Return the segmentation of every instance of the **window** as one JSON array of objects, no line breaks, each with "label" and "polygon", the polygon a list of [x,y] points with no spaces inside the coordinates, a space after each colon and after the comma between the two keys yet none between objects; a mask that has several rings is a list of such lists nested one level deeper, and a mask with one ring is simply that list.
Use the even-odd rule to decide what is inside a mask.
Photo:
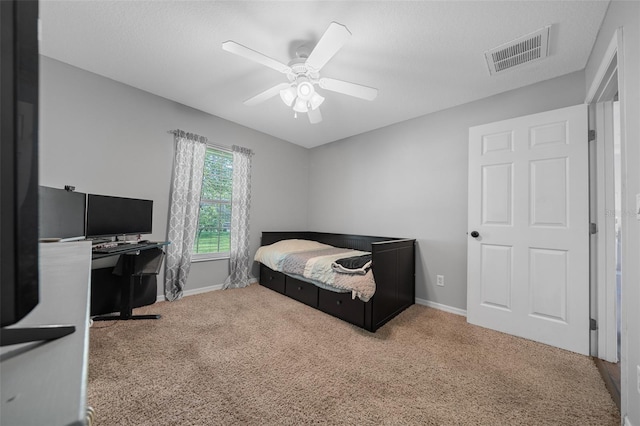
[{"label": "window", "polygon": [[206,151],[203,178],[198,225],[194,242],[193,260],[200,260],[227,257],[230,251],[230,232],[231,210],[232,180],[233,161],[232,153],[224,150],[208,147]]}]

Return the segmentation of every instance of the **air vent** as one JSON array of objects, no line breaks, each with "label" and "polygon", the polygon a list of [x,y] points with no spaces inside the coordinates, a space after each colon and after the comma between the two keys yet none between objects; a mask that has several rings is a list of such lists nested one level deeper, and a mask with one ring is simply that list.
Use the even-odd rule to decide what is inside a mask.
[{"label": "air vent", "polygon": [[485,52],[485,56],[489,69],[491,75],[528,63],[540,60],[548,56],[548,42],[550,25],[541,29],[512,41]]}]

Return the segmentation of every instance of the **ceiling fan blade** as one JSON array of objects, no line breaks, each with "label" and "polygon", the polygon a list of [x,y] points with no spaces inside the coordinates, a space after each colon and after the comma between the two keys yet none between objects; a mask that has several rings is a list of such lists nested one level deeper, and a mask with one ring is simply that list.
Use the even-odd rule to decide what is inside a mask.
[{"label": "ceiling fan blade", "polygon": [[337,52],[346,42],[350,38],[351,34],[347,27],[336,22],[332,22],[319,41],[309,56],[306,61],[306,65],[316,71],[320,70]]},{"label": "ceiling fan blade", "polygon": [[224,50],[237,55],[261,64],[285,74],[292,70],[289,66],[282,63],[263,54],[246,47],[233,41],[227,41],[222,43],[222,48]]},{"label": "ceiling fan blade", "polygon": [[322,116],[319,108],[315,108],[317,109],[309,109],[308,112],[308,117],[311,124],[316,124],[322,121]]},{"label": "ceiling fan blade", "polygon": [[290,83],[281,83],[277,85],[270,88],[251,98],[244,101],[244,105],[253,106],[279,94],[281,90],[288,88],[290,85]]},{"label": "ceiling fan blade", "polygon": [[378,89],[373,88],[357,84],[330,78],[321,78],[318,83],[321,88],[332,91],[371,101],[377,97]]}]

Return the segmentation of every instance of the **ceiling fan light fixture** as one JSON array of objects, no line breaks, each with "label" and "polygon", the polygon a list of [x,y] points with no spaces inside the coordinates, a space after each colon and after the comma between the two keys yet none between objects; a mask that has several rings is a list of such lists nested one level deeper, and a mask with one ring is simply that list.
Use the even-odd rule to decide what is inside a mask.
[{"label": "ceiling fan light fixture", "polygon": [[307,101],[311,99],[315,92],[315,90],[312,83],[308,81],[303,81],[297,84],[297,93],[298,97],[303,99]]},{"label": "ceiling fan light fixture", "polygon": [[296,98],[296,88],[292,86],[289,87],[280,91],[280,96],[282,100],[287,106],[291,107]]},{"label": "ceiling fan light fixture", "polygon": [[317,93],[316,91],[309,100],[309,104],[312,110],[316,109],[324,102],[325,98]]},{"label": "ceiling fan light fixture", "polygon": [[308,112],[308,106],[307,101],[299,97],[298,96],[292,109],[296,112],[304,113]]}]

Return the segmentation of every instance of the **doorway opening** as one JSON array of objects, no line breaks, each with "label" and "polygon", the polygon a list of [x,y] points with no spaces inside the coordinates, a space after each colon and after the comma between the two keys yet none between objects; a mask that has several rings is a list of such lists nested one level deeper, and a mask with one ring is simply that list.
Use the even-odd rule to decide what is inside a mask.
[{"label": "doorway opening", "polygon": [[[605,346],[604,353],[599,351],[595,360],[604,381],[619,410],[621,406],[621,347],[622,343],[621,322],[621,302],[623,271],[621,258],[622,236],[622,171],[619,111],[619,103],[616,95],[613,101],[602,110],[609,115],[604,122],[611,122],[611,131],[612,141],[607,138],[601,138],[601,142],[610,145],[604,149],[612,154],[605,156],[612,171],[607,182],[606,176],[599,176],[598,179],[604,179],[609,193],[613,195],[613,209],[605,208],[607,218],[606,223],[607,228],[601,235],[607,245],[613,245],[613,251],[609,257],[613,259],[614,268],[608,268],[604,265],[597,266],[606,270],[606,276],[605,290],[614,294],[613,300],[609,301],[615,313],[615,335],[599,334],[599,338],[606,342],[600,342],[599,346]],[[614,349],[611,354],[612,340]]]}]

